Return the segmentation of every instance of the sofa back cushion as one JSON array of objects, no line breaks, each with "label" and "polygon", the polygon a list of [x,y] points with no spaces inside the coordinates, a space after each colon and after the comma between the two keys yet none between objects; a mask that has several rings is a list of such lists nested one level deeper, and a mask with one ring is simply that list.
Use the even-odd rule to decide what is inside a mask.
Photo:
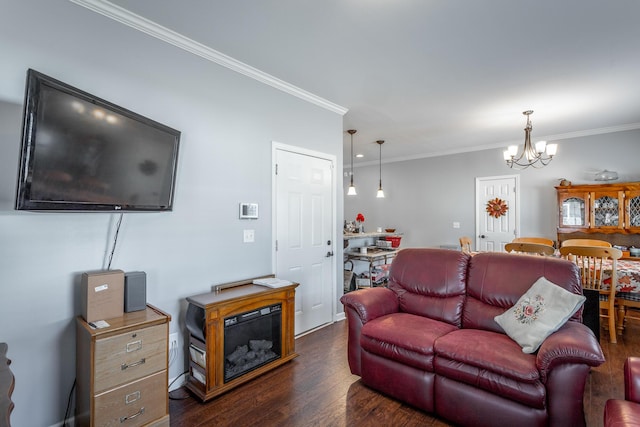
[{"label": "sofa back cushion", "polygon": [[[470,328],[488,330],[504,333],[501,327],[495,322],[494,317],[501,314],[513,306],[518,300],[540,277],[544,277],[550,281],[575,294],[582,294],[579,272],[575,264],[565,260],[552,257],[498,253],[481,253],[472,257],[469,266],[467,285],[467,299],[465,304],[462,324],[464,328]],[[582,307],[569,320],[582,321]]]},{"label": "sofa back cushion", "polygon": [[396,293],[401,311],[409,313],[428,317],[461,327],[462,321],[462,313],[465,296],[465,285],[467,277],[467,270],[470,256],[459,251],[424,248],[402,249],[393,261],[390,272],[388,287]]}]

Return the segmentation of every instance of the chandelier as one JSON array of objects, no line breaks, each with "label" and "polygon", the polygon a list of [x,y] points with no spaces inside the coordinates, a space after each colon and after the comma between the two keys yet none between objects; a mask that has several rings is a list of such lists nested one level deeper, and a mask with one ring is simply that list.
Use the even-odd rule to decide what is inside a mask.
[{"label": "chandelier", "polygon": [[527,116],[527,123],[524,129],[525,133],[525,140],[523,149],[518,156],[518,145],[510,145],[503,153],[505,161],[510,168],[521,169],[525,169],[530,166],[537,168],[544,167],[550,163],[557,151],[557,144],[547,144],[546,141],[540,141],[532,145],[530,136],[532,128],[530,117],[534,110],[527,110],[522,113]]}]

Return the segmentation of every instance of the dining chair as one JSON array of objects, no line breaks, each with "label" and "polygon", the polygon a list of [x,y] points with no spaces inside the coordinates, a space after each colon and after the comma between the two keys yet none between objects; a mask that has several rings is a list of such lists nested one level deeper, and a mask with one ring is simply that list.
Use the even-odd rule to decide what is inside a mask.
[{"label": "dining chair", "polygon": [[[622,257],[622,253],[619,249],[606,247],[574,246],[564,246],[560,248],[561,256],[576,263],[580,271],[581,281],[583,288],[599,292],[599,305],[601,318],[607,319],[610,338],[610,343],[616,343],[616,315],[615,306],[616,302],[617,268],[617,260]],[[608,260],[611,260],[610,268],[611,270],[611,281],[608,288],[603,287],[603,269],[609,270]]]},{"label": "dining chair", "polygon": [[603,247],[612,247],[612,244],[608,242],[603,240],[593,239],[568,239],[562,242],[561,246],[580,246]]},{"label": "dining chair", "polygon": [[472,243],[471,238],[470,238],[466,236],[463,236],[459,238],[460,247],[462,252],[470,254],[472,250],[471,247]]},{"label": "dining chair", "polygon": [[547,238],[537,237],[519,237],[514,239],[513,239],[512,243],[535,243],[542,244],[550,246],[554,246],[555,242],[552,240]]},{"label": "dining chair", "polygon": [[552,246],[544,244],[536,243],[519,242],[517,243],[512,242],[505,245],[505,251],[515,253],[537,255],[549,256],[554,254],[555,250]]},{"label": "dining chair", "polygon": [[616,296],[616,304],[618,308],[618,331],[621,335],[628,319],[640,321],[640,293],[620,292]]}]

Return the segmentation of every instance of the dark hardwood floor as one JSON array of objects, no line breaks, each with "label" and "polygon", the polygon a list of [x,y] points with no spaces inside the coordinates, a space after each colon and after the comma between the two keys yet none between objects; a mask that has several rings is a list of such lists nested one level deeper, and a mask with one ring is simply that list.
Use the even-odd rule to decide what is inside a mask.
[{"label": "dark hardwood floor", "polygon": [[[182,387],[171,392],[170,408],[171,426],[255,426],[450,426],[446,422],[374,391],[363,385],[357,376],[350,374],[346,357],[347,326],[343,320],[295,340],[299,357],[290,362],[206,403],[201,403]],[[609,344],[607,340],[608,334],[601,332],[601,345],[607,361],[601,366],[592,370],[585,391],[585,404],[587,427],[603,426],[603,409],[607,398],[624,398],[622,366],[628,355],[640,355],[640,324],[631,322],[616,344]]]}]

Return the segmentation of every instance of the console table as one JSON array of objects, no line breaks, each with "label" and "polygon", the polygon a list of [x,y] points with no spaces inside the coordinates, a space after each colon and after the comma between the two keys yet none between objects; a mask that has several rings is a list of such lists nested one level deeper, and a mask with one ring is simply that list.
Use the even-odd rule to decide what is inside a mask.
[{"label": "console table", "polygon": [[400,250],[398,249],[385,249],[374,247],[367,247],[367,253],[362,253],[358,251],[352,251],[346,252],[347,260],[359,260],[368,263],[368,272],[369,286],[356,286],[359,288],[373,286],[373,269],[376,264],[390,264]]},{"label": "console table", "polygon": [[[298,356],[295,352],[294,333],[295,293],[296,283],[274,288],[252,284],[253,279],[213,287],[213,291],[186,298],[189,304],[186,321],[189,332],[189,350],[190,354],[189,375],[186,387],[204,402],[283,364]],[[280,323],[280,348],[274,349],[280,357],[246,372],[239,376],[225,380],[225,325],[235,322],[234,318],[263,311],[275,305],[281,307]]]}]

